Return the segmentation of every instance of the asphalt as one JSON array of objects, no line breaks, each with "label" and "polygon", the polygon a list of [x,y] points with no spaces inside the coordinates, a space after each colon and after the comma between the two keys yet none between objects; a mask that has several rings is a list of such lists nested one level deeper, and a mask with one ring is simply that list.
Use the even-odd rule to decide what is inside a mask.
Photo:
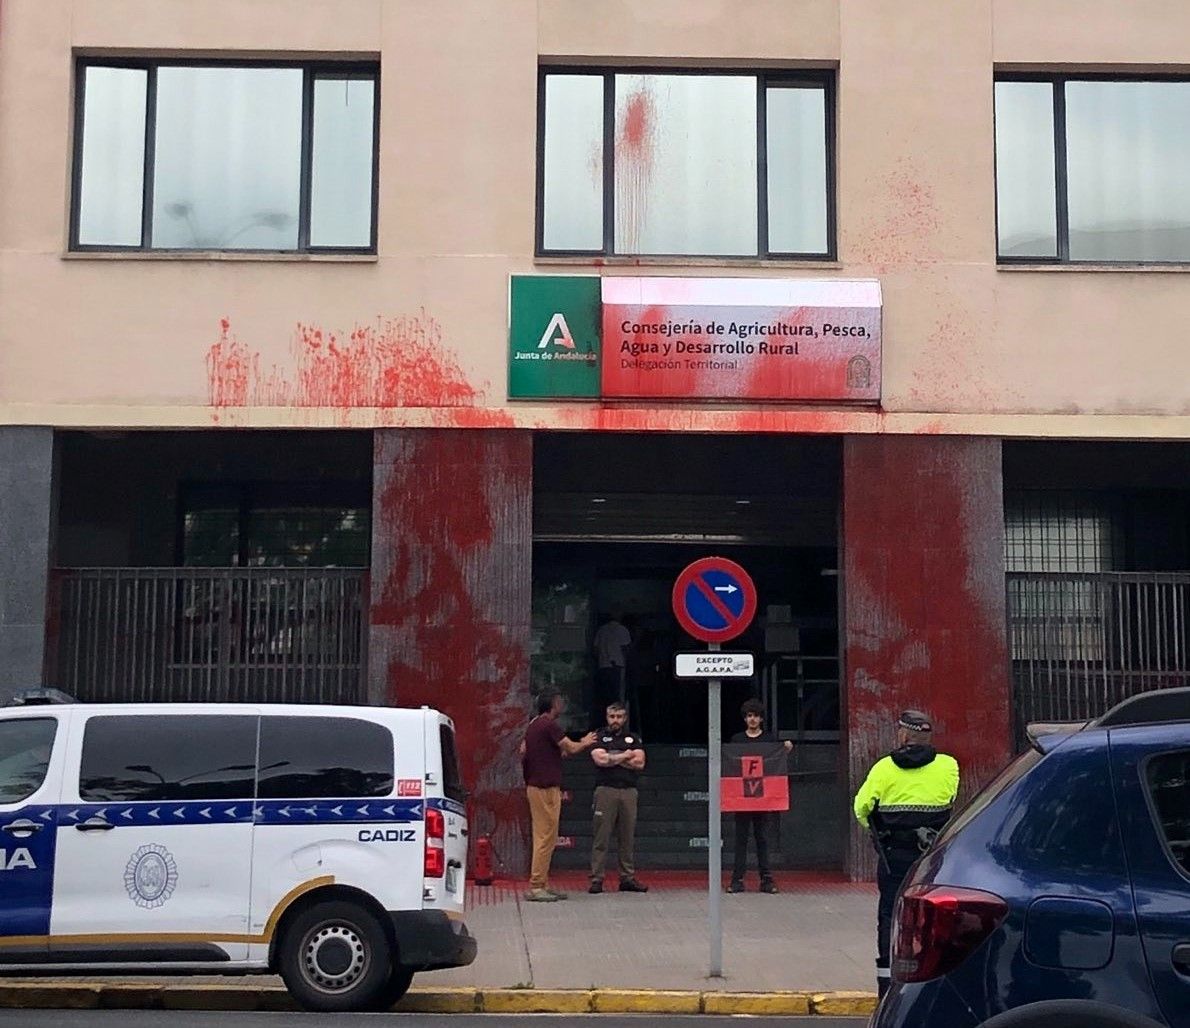
[{"label": "asphalt", "polygon": [[[820,1015],[812,1023],[829,1016],[864,1016],[872,1009],[875,905],[875,887],[811,875],[778,875],[781,892],[774,896],[751,891],[723,897],[723,976],[710,978],[705,875],[674,873],[642,876],[651,887],[647,894],[620,893],[613,887],[599,896],[587,895],[585,876],[556,874],[551,886],[570,891],[567,901],[545,904],[524,901],[524,883],[502,882],[484,888],[468,884],[466,921],[479,941],[479,956],[471,967],[419,974],[400,1009],[433,1012],[517,1014],[536,1013],[603,1013]],[[0,980],[0,1006],[165,1007],[178,1010],[280,1010],[288,1006],[278,978],[256,976],[118,980],[97,978]]]}]

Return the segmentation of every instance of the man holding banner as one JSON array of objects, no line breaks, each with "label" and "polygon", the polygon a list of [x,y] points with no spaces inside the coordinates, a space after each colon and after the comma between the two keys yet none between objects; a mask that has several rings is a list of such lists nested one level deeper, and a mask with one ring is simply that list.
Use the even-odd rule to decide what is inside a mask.
[{"label": "man holding banner", "polygon": [[749,832],[754,836],[761,892],[773,894],[779,892],[772,878],[768,855],[768,827],[774,812],[789,810],[787,758],[793,744],[787,740],[783,743],[771,732],[764,729],[764,705],[755,699],[749,699],[740,707],[746,729],[734,734],[724,751],[721,793],[723,812],[735,812],[735,841],[733,870],[728,892],[743,893]]}]

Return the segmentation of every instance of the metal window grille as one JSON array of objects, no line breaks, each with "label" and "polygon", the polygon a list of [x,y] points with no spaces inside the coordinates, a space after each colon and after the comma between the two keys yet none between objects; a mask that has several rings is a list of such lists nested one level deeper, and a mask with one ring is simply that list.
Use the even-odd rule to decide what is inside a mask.
[{"label": "metal window grille", "polygon": [[363,703],[365,691],[368,573],[364,568],[102,568],[61,570],[55,573],[55,602],[51,617],[50,682],[85,702],[218,701]]}]

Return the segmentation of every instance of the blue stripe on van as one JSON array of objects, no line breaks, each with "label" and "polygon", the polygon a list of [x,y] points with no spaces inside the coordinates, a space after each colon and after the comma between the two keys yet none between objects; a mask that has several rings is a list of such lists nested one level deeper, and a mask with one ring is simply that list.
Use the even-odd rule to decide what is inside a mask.
[{"label": "blue stripe on van", "polygon": [[265,825],[310,824],[407,823],[424,821],[423,801],[419,799],[298,799],[253,801],[238,800],[155,803],[151,802],[63,805],[57,807],[57,824],[64,827],[77,824],[94,817],[101,817],[118,827],[251,823]]},{"label": "blue stripe on van", "polygon": [[428,808],[433,809],[438,809],[462,816],[466,816],[466,810],[465,805],[449,798],[429,798],[425,801]]}]

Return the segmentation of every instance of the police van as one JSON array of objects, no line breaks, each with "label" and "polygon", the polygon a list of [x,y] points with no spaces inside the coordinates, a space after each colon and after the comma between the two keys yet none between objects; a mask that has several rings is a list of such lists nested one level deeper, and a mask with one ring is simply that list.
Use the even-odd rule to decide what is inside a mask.
[{"label": "police van", "polygon": [[463,921],[468,830],[452,722],[438,711],[346,706],[205,704],[87,705],[71,703],[0,708],[0,973],[279,973],[299,1005],[319,1011],[384,1010],[405,993],[415,972],[471,964],[477,948]]}]

